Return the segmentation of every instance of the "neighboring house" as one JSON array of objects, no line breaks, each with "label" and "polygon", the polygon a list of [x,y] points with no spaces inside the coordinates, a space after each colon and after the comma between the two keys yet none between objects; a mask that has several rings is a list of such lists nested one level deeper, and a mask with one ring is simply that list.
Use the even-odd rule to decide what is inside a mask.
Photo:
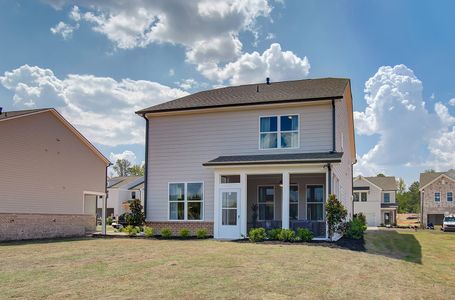
[{"label": "neighboring house", "polygon": [[97,201],[105,196],[106,178],[106,170],[110,163],[97,149],[53,108],[18,111],[0,112],[0,240],[5,240],[84,235],[88,232],[95,230]]},{"label": "neighboring house", "polygon": [[327,229],[325,215],[325,205],[328,194],[335,193],[352,215],[352,166],[356,160],[350,80],[346,79],[325,78],[236,86],[200,92],[142,110],[136,113],[146,118],[146,161],[145,202],[146,220],[154,228],[170,227],[177,234],[181,228],[188,228],[193,232],[199,228],[204,228],[216,238],[235,239],[246,236],[249,229],[255,226],[289,228],[308,227],[320,238],[327,238]]},{"label": "neighboring house", "polygon": [[116,177],[108,179],[107,188],[108,192],[107,203],[107,216],[112,216],[117,217],[123,213],[127,212],[129,205],[129,201],[137,199],[141,200],[142,205],[143,204],[144,194],[144,176],[125,176],[123,177]]},{"label": "neighboring house", "polygon": [[365,177],[359,176],[354,178],[353,189],[353,195],[354,213],[362,213],[366,216],[367,226],[392,225],[396,224],[397,205],[396,201],[397,183],[395,177],[391,176]]},{"label": "neighboring house", "polygon": [[442,225],[444,215],[449,214],[455,214],[455,205],[454,201],[455,185],[455,170],[451,170],[444,172],[420,173],[420,180],[421,212],[422,225],[426,227],[429,222],[435,225]]}]

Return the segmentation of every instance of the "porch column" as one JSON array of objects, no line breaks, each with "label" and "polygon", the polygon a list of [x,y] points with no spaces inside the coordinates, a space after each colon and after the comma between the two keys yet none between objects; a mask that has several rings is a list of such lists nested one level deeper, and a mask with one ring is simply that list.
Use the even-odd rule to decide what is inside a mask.
[{"label": "porch column", "polygon": [[219,232],[218,234],[219,229],[219,225],[220,219],[219,214],[220,216],[220,208],[219,189],[220,175],[219,173],[215,171],[214,174],[214,228],[213,226],[214,233],[213,231],[214,238],[218,238]]},{"label": "porch column", "polygon": [[[325,199],[323,199],[323,200],[325,204],[330,194],[330,173],[327,167],[326,174],[326,188]],[[325,215],[325,208],[323,212],[324,213],[324,217],[323,218],[325,221],[326,234],[326,238],[329,238],[329,233],[327,219]]]},{"label": "porch column", "polygon": [[247,174],[243,173],[240,174],[241,192],[240,212],[241,218],[240,217],[241,231],[241,236],[246,237],[248,233],[247,232],[247,217],[248,213],[247,200]]},{"label": "porch column", "polygon": [[102,220],[102,235],[106,235],[106,206],[107,198],[105,193],[104,195],[100,196],[96,196],[99,198],[98,199],[102,200],[102,212],[101,216]]},{"label": "porch column", "polygon": [[289,202],[290,194],[289,196],[290,190],[290,177],[289,172],[283,172],[282,175],[282,224],[282,228],[285,229],[289,229]]}]

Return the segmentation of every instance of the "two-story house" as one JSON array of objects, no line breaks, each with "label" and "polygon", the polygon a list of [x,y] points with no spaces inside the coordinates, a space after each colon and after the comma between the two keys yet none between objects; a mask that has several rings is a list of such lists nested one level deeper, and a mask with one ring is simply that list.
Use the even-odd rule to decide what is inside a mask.
[{"label": "two-story house", "polygon": [[428,222],[434,225],[442,225],[444,215],[455,214],[455,205],[454,201],[455,185],[455,170],[452,169],[446,172],[429,172],[420,174],[420,180],[421,210],[421,218],[423,226],[427,226]]},{"label": "two-story house", "polygon": [[329,193],[335,193],[351,214],[352,202],[352,167],[356,160],[350,80],[338,78],[323,78],[280,82],[234,86],[200,92],[138,111],[146,119],[146,151],[145,210],[147,223],[155,229],[169,227],[176,233],[182,228],[189,228],[193,233],[198,228],[206,228],[215,238],[236,239],[247,235],[249,228],[261,226],[268,228],[289,228],[308,227],[320,238],[327,238],[327,229],[325,217],[325,204]]},{"label": "two-story house", "polygon": [[362,213],[366,216],[367,226],[392,225],[396,224],[397,205],[396,200],[397,183],[394,176],[387,176],[367,177],[359,176],[354,178],[353,187],[353,197],[354,213]]},{"label": "two-story house", "polygon": [[117,217],[125,212],[129,211],[129,202],[133,200],[140,199],[143,206],[144,192],[144,176],[121,176],[117,177],[109,178],[107,182],[107,216],[112,216]]}]

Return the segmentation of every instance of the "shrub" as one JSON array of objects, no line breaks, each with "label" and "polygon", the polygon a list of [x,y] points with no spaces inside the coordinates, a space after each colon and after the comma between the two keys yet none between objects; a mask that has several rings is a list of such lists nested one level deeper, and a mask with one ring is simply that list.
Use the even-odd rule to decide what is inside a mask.
[{"label": "shrub", "polygon": [[125,232],[130,236],[135,236],[140,232],[140,228],[130,225],[127,226],[121,229],[121,232]]},{"label": "shrub", "polygon": [[154,232],[153,228],[149,227],[144,227],[144,235],[147,237],[153,237],[154,233]]},{"label": "shrub", "polygon": [[141,205],[141,201],[138,199],[131,201],[129,206],[131,212],[125,214],[125,220],[128,225],[141,226],[143,225],[145,219],[144,217],[143,206]]},{"label": "shrub", "polygon": [[196,235],[198,239],[202,239],[207,238],[208,234],[207,230],[203,228],[201,228],[196,231]]},{"label": "shrub", "polygon": [[277,235],[278,240],[286,242],[293,242],[295,239],[295,233],[293,230],[289,229],[282,229],[278,235],[278,237]]},{"label": "shrub", "polygon": [[346,235],[348,238],[357,239],[362,239],[364,235],[364,233],[367,228],[367,227],[362,219],[358,217],[354,217],[352,220],[347,223],[346,230]]},{"label": "shrub", "polygon": [[341,202],[337,199],[335,195],[330,194],[326,205],[326,218],[327,220],[329,237],[332,238],[334,233],[342,233],[344,228],[345,220],[347,215],[347,211]]},{"label": "shrub", "polygon": [[169,228],[163,228],[161,231],[161,236],[164,238],[170,238],[172,235],[172,230]]},{"label": "shrub", "polygon": [[282,229],[280,228],[274,228],[276,229],[272,229],[267,232],[267,237],[271,240],[276,240],[278,239],[278,235],[279,235]]},{"label": "shrub", "polygon": [[250,230],[249,235],[249,240],[253,242],[263,242],[266,237],[266,232],[264,228],[254,228]]},{"label": "shrub", "polygon": [[363,213],[359,212],[361,213],[354,214],[354,216],[352,217],[359,219],[359,221],[361,221],[363,225],[367,225],[366,221],[366,217]]},{"label": "shrub", "polygon": [[300,241],[305,242],[309,242],[313,239],[314,235],[311,231],[306,228],[298,228],[296,234],[296,236]]},{"label": "shrub", "polygon": [[185,228],[181,229],[180,233],[180,237],[186,238],[190,236],[190,230]]},{"label": "shrub", "polygon": [[108,225],[112,225],[113,221],[113,218],[110,216],[106,218],[106,224]]}]

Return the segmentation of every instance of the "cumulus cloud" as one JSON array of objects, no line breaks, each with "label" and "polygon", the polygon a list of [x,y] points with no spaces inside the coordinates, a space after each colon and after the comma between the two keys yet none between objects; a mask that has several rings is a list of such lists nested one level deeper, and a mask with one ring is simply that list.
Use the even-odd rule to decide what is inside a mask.
[{"label": "cumulus cloud", "polygon": [[389,66],[380,67],[376,73],[365,84],[365,98],[367,106],[364,111],[354,113],[357,135],[371,135],[376,134],[380,137],[378,143],[358,159],[357,171],[366,175],[371,175],[389,166],[417,166],[446,169],[455,164],[455,151],[453,139],[450,143],[449,140],[454,136],[454,128],[449,127],[455,123],[455,118],[451,116],[446,106],[441,101],[434,105],[435,114],[428,111],[423,100],[423,84],[415,75],[413,71],[404,65],[398,65],[393,67]]},{"label": "cumulus cloud", "polygon": [[59,78],[49,69],[45,69],[35,66],[24,65],[0,76],[0,84],[14,93],[12,106],[18,109],[38,107],[55,107],[91,141],[108,146],[115,146],[123,144],[140,144],[144,142],[144,124],[140,117],[136,116],[134,112],[142,108],[186,95],[187,93],[179,89],[171,88],[152,81],[124,79],[118,81],[109,77],[98,77],[90,75],[83,75],[71,74],[64,78]]},{"label": "cumulus cloud", "polygon": [[[226,80],[232,83],[245,83],[254,80],[247,78],[249,74],[255,75],[254,79],[264,80],[265,72],[274,72],[270,76],[278,80],[282,78],[300,78],[308,74],[309,64],[307,57],[300,58],[290,51],[282,51],[279,44],[274,44],[262,54],[257,52],[249,53],[243,53],[243,45],[239,37],[241,32],[251,32],[257,41],[259,35],[257,27],[257,20],[262,17],[270,20],[272,5],[266,0],[230,0],[214,1],[208,0],[186,1],[150,1],[140,0],[123,2],[119,1],[95,1],[86,0],[70,2],[77,4],[70,12],[70,19],[77,22],[86,22],[95,31],[101,33],[114,43],[117,48],[128,49],[147,46],[153,43],[165,43],[184,46],[186,53],[186,61],[195,65],[204,76],[221,84]],[[269,34],[268,39],[275,36]]]},{"label": "cumulus cloud", "polygon": [[455,106],[455,98],[453,98],[449,100],[449,104],[452,106]]},{"label": "cumulus cloud", "polygon": [[137,158],[134,152],[133,152],[129,150],[126,150],[121,153],[115,153],[111,152],[109,156],[109,160],[113,163],[114,163],[118,160],[126,159],[127,160],[133,164],[133,165],[136,164],[136,160]]},{"label": "cumulus cloud", "polygon": [[58,24],[51,28],[50,29],[51,32],[55,35],[60,35],[66,40],[72,37],[73,32],[79,28],[79,25],[77,24],[73,26],[72,26],[61,21]]}]

